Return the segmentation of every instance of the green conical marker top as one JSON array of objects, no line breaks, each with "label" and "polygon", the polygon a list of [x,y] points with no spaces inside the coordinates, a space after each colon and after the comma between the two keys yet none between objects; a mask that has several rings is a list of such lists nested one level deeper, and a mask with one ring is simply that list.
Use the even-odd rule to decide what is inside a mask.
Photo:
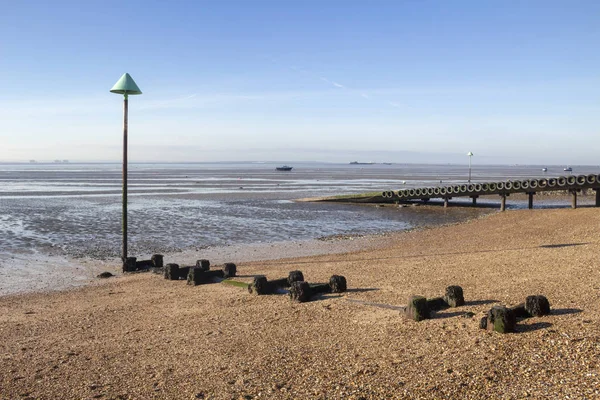
[{"label": "green conical marker top", "polygon": [[141,91],[131,76],[126,72],[117,82],[112,88],[110,92],[119,94],[130,95],[138,95],[143,93]]}]

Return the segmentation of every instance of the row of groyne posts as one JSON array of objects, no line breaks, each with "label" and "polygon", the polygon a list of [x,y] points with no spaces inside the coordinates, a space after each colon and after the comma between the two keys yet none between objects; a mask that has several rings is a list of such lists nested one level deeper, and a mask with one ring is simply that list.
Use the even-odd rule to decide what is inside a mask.
[{"label": "row of groyne posts", "polygon": [[595,206],[600,207],[600,174],[590,174],[588,175],[579,175],[561,176],[553,178],[528,179],[520,180],[510,180],[494,182],[468,183],[431,187],[403,189],[396,191],[384,191],[381,197],[399,202],[407,202],[419,200],[426,202],[433,198],[441,198],[444,202],[444,207],[448,207],[449,201],[454,197],[470,197],[475,206],[478,196],[489,195],[499,195],[501,199],[501,211],[506,210],[506,198],[513,193],[524,193],[528,195],[528,207],[533,209],[533,197],[537,192],[546,191],[568,191],[572,197],[571,208],[577,208],[577,194],[586,189],[591,189],[595,191]]}]

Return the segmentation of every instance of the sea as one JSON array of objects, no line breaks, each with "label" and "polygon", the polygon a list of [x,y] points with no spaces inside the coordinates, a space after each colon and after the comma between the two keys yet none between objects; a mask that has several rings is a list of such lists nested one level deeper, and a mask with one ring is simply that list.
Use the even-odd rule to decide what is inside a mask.
[{"label": "sea", "polygon": [[[496,211],[499,201],[481,200],[481,204],[489,207],[381,207],[321,202],[298,202],[297,199],[379,191],[465,182],[469,175],[468,165],[294,163],[291,171],[276,171],[278,164],[266,162],[232,163],[130,163],[128,177],[128,231],[129,255],[144,258],[150,255],[220,247],[302,241],[344,236],[375,235],[463,221]],[[8,277],[16,278],[8,269],[25,270],[44,257],[73,261],[82,258],[118,264],[121,253],[122,167],[121,163],[18,163],[0,164],[0,295]],[[472,181],[498,181],[508,179],[564,175],[563,166],[488,165],[471,167]],[[573,166],[573,174],[600,173],[599,166]],[[509,201],[509,208],[526,207],[526,201]],[[549,206],[567,206],[566,201]],[[31,275],[21,271],[26,281]]]}]

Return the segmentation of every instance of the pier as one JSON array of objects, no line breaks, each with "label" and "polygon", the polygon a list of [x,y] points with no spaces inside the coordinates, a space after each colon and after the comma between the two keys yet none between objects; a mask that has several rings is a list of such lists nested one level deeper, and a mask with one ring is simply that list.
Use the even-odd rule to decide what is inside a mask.
[{"label": "pier", "polygon": [[600,207],[600,174],[590,174],[588,175],[577,175],[561,176],[554,178],[538,178],[519,180],[511,180],[492,182],[465,183],[452,185],[442,185],[431,187],[413,188],[382,192],[382,197],[386,200],[402,202],[422,201],[427,202],[432,199],[442,199],[445,207],[449,206],[449,201],[458,197],[466,197],[471,198],[474,205],[477,203],[477,199],[481,196],[498,195],[501,201],[500,208],[503,212],[506,208],[506,200],[511,194],[518,193],[528,194],[528,208],[533,208],[534,195],[539,192],[565,190],[571,194],[572,198],[571,204],[572,208],[577,208],[577,195],[584,189],[591,189],[595,191],[595,206]]}]

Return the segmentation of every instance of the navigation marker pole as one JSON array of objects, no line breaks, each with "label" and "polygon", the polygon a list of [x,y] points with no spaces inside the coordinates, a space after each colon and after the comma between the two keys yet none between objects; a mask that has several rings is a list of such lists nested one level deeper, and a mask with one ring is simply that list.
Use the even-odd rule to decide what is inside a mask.
[{"label": "navigation marker pole", "polygon": [[473,155],[473,153],[472,152],[468,152],[467,154],[469,157],[469,174],[468,181],[470,184],[471,180],[471,158]]},{"label": "navigation marker pole", "polygon": [[123,182],[122,205],[122,254],[123,270],[126,271],[128,266],[127,263],[127,173],[127,169],[128,161],[127,157],[128,149],[128,95],[138,95],[143,94],[131,76],[127,73],[125,73],[110,90],[111,93],[122,94],[124,95],[124,101],[123,110],[124,114],[123,121],[123,159],[122,176]]}]

